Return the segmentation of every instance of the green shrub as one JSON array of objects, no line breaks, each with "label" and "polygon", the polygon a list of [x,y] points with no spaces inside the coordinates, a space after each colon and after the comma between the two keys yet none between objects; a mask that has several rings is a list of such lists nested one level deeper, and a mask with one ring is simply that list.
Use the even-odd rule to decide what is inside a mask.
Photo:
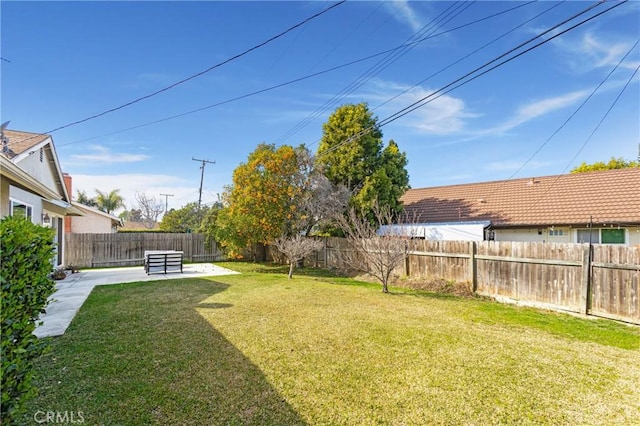
[{"label": "green shrub", "polygon": [[0,313],[1,337],[1,423],[12,425],[24,410],[24,403],[37,392],[32,382],[34,359],[43,353],[47,344],[33,335],[39,314],[43,312],[49,296],[54,292],[54,282],[49,276],[52,271],[53,241],[54,231],[34,224],[23,218],[7,217],[0,220],[0,263],[1,309]]}]

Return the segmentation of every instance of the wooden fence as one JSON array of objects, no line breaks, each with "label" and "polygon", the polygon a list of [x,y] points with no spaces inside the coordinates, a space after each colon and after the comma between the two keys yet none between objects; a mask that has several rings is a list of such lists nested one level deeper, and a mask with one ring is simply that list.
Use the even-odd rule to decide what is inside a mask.
[{"label": "wooden fence", "polygon": [[[405,262],[395,273],[412,278],[441,278],[458,282],[467,282],[476,293],[493,297],[501,300],[615,319],[640,324],[640,248],[612,245],[565,244],[485,241],[481,242],[408,240]],[[350,269],[341,260],[341,252],[349,249],[345,239],[331,238],[326,240],[325,248],[307,259],[308,265],[342,269]]]},{"label": "wooden fence", "polygon": [[[467,282],[476,293],[504,300],[620,320],[640,324],[640,247],[606,245],[570,244],[484,241],[480,242],[407,240],[405,261],[395,273],[412,278],[441,278],[458,282]],[[79,267],[122,266],[143,265],[144,250],[183,250],[185,260],[195,262],[223,260],[224,256],[215,243],[206,250],[204,236],[199,234],[125,233],[107,234],[65,234],[66,264]],[[345,239],[325,238],[325,248],[305,259],[306,265],[326,268],[349,269],[349,265],[344,264],[341,253],[350,249]],[[270,250],[263,248],[260,258],[267,258]]]},{"label": "wooden fence", "polygon": [[143,265],[145,250],[172,250],[183,251],[185,261],[192,262],[200,262],[220,260],[224,257],[214,242],[207,250],[204,234],[154,233],[131,233],[79,234],[71,233],[65,235],[65,264],[77,267],[98,267]]}]

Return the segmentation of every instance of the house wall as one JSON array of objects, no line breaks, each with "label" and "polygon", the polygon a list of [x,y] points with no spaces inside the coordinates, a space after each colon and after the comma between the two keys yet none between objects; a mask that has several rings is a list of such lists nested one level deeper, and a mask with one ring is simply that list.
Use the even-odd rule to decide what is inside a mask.
[{"label": "house wall", "polygon": [[86,211],[86,216],[77,216],[72,218],[71,223],[71,233],[111,233],[116,232],[112,225],[112,220],[108,218],[92,214]]},{"label": "house wall", "polygon": [[[43,211],[42,202],[42,198],[39,196],[16,187],[10,185],[9,192],[9,201],[14,200],[22,202],[31,206],[32,208],[32,222],[35,224],[42,224],[42,217]],[[7,211],[7,215],[11,212]]]},{"label": "house wall", "polygon": [[541,242],[548,241],[548,236],[545,228],[541,228],[542,235],[538,233],[538,228],[534,229],[495,229],[495,241],[506,241],[529,242]]},{"label": "house wall", "polygon": [[56,183],[54,179],[54,172],[52,171],[52,167],[47,154],[48,150],[44,149],[42,153],[42,158],[40,155],[40,150],[39,148],[32,151],[34,152],[18,162],[17,165],[31,176],[49,188],[58,192]]},{"label": "house wall", "polygon": [[0,178],[0,218],[8,216],[10,212],[10,184],[8,179]]},{"label": "house wall", "polygon": [[[579,243],[583,241],[578,241],[578,230],[584,228],[554,227],[542,227],[538,228],[512,229],[495,229],[495,241],[533,242],[570,243]],[[640,245],[640,227],[630,227],[624,228],[625,236],[625,245],[632,246]],[[600,231],[600,229],[609,229],[607,228],[594,228],[594,231]]]}]

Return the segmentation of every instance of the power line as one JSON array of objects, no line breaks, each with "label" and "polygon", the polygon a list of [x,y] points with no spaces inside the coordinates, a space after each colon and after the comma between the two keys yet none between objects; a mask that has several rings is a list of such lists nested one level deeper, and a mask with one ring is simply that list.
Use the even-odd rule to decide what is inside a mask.
[{"label": "power line", "polygon": [[[391,123],[421,107],[458,88],[519,57],[528,52],[570,31],[623,4],[629,0],[624,0],[603,11],[596,14],[584,20],[513,56],[470,78],[470,76],[506,56],[537,39],[555,30],[559,27],[588,12],[602,3],[597,3],[570,17],[502,54],[469,72],[457,79],[406,107],[382,120],[375,126],[379,128]],[[334,151],[346,144],[373,130],[372,126],[361,131],[341,142],[318,154],[326,154]],[[469,76],[469,80],[464,80]]]},{"label": "power line", "polygon": [[[527,24],[557,7],[563,3],[557,3],[523,22],[471,52],[446,66],[422,80],[397,94],[391,98],[376,106],[373,110],[375,110],[401,96],[416,87],[422,84],[450,68],[475,54]],[[533,3],[538,0],[536,0],[516,7],[521,7]],[[514,8],[507,10],[510,11],[516,9]],[[502,14],[507,11],[504,11],[499,13]]]},{"label": "power line", "polygon": [[[426,40],[455,31],[509,12],[536,2],[537,0],[532,1],[498,12],[483,17],[451,29],[421,38],[386,50],[317,72],[262,89],[184,112],[126,128],[110,132],[102,135],[89,137],[57,145],[60,147],[105,137],[149,126],[207,110],[216,107],[229,103],[247,98],[283,87],[315,77],[362,62],[414,45]],[[540,14],[531,19],[536,19]],[[551,9],[547,9],[543,14]],[[523,25],[532,20],[528,20]],[[446,68],[438,72],[443,72]]]},{"label": "power line", "polygon": [[313,15],[260,43],[246,50],[208,68],[156,91],[120,105],[106,110],[88,117],[66,124],[45,132],[24,139],[20,142],[37,137],[43,134],[50,134],[55,132],[75,125],[80,124],[119,110],[155,96],[203,75],[226,64],[242,57],[253,51],[258,49],[287,34],[295,29],[304,25],[310,21],[345,3],[348,0],[341,0],[336,3]]},{"label": "power line", "polygon": [[593,90],[589,95],[567,119],[552,133],[550,137],[545,140],[527,160],[523,163],[521,167],[512,174],[508,179],[509,180],[513,178],[517,174],[547,145],[573,118],[607,81],[610,77],[619,67],[640,42],[639,38],[614,67],[598,85]]},{"label": "power line", "polygon": [[[422,27],[421,29],[406,40],[402,48],[393,50],[335,95],[319,107],[312,113],[288,130],[282,135],[276,139],[276,142],[283,142],[308,125],[314,120],[348,95],[363,85],[373,77],[378,74],[416,46],[413,42],[419,40],[427,31],[435,31],[443,19],[447,19],[451,20],[474,3],[463,4],[462,2],[455,2]],[[453,17],[449,18],[452,13],[456,13]],[[465,7],[461,11],[458,9]]]},{"label": "power line", "polygon": [[640,69],[640,63],[634,71],[609,107],[585,141],[581,146],[574,156],[563,170],[551,183],[547,189],[538,199],[534,204],[529,211],[538,206],[557,182],[563,177],[568,169],[573,163],[589,142],[613,109]]}]

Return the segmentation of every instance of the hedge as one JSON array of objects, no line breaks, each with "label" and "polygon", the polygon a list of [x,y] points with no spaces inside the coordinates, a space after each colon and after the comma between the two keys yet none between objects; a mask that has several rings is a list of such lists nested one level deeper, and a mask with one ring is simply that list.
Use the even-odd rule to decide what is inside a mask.
[{"label": "hedge", "polygon": [[54,292],[54,281],[49,277],[53,269],[51,261],[54,253],[54,230],[35,225],[24,218],[6,217],[0,221],[0,264],[1,308],[0,312],[1,336],[1,424],[12,424],[22,415],[26,401],[35,395],[37,390],[32,382],[34,360],[43,353],[47,346],[47,341],[39,339],[33,334],[38,321],[38,314],[43,313],[49,297]]}]

